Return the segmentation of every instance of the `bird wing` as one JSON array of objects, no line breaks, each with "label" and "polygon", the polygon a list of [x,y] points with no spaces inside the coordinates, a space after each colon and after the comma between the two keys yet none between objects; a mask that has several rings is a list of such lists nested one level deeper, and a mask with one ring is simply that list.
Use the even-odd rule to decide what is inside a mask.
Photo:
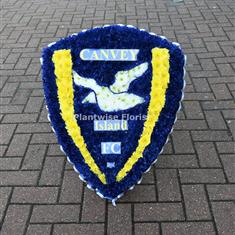
[{"label": "bird wing", "polygon": [[146,62],[143,63],[129,70],[125,71],[120,71],[115,74],[115,81],[110,87],[111,91],[115,93],[127,92],[129,88],[130,83],[136,79],[144,74],[148,68],[148,63]]},{"label": "bird wing", "polygon": [[90,78],[85,78],[81,76],[78,74],[73,70],[73,74],[74,82],[76,85],[91,89],[96,92],[96,93],[101,91],[102,87],[98,85],[94,79]]}]

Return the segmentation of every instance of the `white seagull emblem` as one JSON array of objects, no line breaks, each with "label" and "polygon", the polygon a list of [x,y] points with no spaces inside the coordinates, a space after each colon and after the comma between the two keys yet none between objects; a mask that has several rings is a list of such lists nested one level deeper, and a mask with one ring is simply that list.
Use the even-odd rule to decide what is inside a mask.
[{"label": "white seagull emblem", "polygon": [[90,78],[85,78],[81,76],[74,71],[73,72],[74,81],[76,85],[91,89],[92,90],[84,99],[81,103],[97,103],[99,107],[102,111],[109,112],[117,111],[126,110],[144,102],[144,98],[141,97],[132,93],[127,92],[129,88],[130,83],[139,77],[144,74],[144,73],[148,68],[148,63],[146,62],[126,71],[120,71],[115,74],[115,81],[110,87],[102,86],[98,85],[94,79]]}]

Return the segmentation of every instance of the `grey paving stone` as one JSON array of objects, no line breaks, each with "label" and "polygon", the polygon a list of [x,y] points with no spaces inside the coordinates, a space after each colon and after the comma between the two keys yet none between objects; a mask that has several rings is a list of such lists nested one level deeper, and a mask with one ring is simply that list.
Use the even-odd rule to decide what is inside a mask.
[{"label": "grey paving stone", "polygon": [[95,192],[87,188],[85,188],[84,193],[84,198],[82,211],[81,220],[83,222],[104,222],[105,220],[105,201],[103,200],[97,200],[99,199]]},{"label": "grey paving stone", "polygon": [[30,62],[30,59],[28,58],[20,58],[16,64],[15,67],[15,69],[26,69],[28,66]]},{"label": "grey paving stone", "polygon": [[187,84],[189,85],[185,86],[184,92],[187,93],[195,92],[195,88],[194,88],[193,84]]},{"label": "grey paving stone", "polygon": [[22,82],[20,83],[20,87],[18,88],[27,89],[38,89],[43,90],[39,88],[42,88],[42,86],[41,82],[31,82],[25,81],[27,82]]},{"label": "grey paving stone", "polygon": [[4,86],[0,93],[1,98],[2,97],[4,97],[11,96],[9,97],[13,96],[16,91],[19,84],[20,83],[10,83],[6,82]]},{"label": "grey paving stone", "polygon": [[5,63],[14,63],[15,64],[18,60],[20,56],[20,53],[11,53],[11,55],[10,53],[5,61]]},{"label": "grey paving stone", "polygon": [[131,205],[129,204],[119,204],[115,207],[113,207],[110,203],[108,206],[108,216],[107,233],[111,235],[118,234],[123,234],[127,235],[132,233],[131,213]]},{"label": "grey paving stone", "polygon": [[182,188],[184,199],[184,200],[186,211],[187,220],[210,220],[211,218],[210,212],[205,190],[204,189],[203,185],[183,185]]},{"label": "grey paving stone", "polygon": [[198,156],[201,168],[202,167],[221,167],[221,165],[218,156],[217,152],[213,143],[211,142],[197,142],[196,141],[195,146]]},{"label": "grey paving stone", "polygon": [[16,131],[16,133],[36,133],[51,132],[51,125],[50,127],[49,123],[31,123],[33,124],[29,123],[28,124],[24,123],[26,124],[18,124]]},{"label": "grey paving stone", "polygon": [[65,166],[65,170],[74,170],[72,164],[67,161],[66,160]]},{"label": "grey paving stone", "polygon": [[11,97],[2,97],[1,100],[1,105],[5,105],[10,104],[11,100]]},{"label": "grey paving stone", "polygon": [[134,232],[135,230],[135,235],[160,235],[159,226],[157,223],[136,223],[135,225]]},{"label": "grey paving stone", "polygon": [[43,101],[44,98],[42,97],[30,97],[25,108],[24,112],[29,113],[35,113],[40,111],[41,109],[41,108]]},{"label": "grey paving stone", "polygon": [[17,105],[21,104],[25,105],[26,104],[31,92],[31,90],[29,89],[18,89],[14,96],[12,100],[12,104],[19,104]]},{"label": "grey paving stone", "polygon": [[219,233],[219,234],[228,235],[233,234],[235,226],[234,225],[235,212],[234,203],[232,202],[212,202],[212,208],[215,219],[217,229]]},{"label": "grey paving stone", "polygon": [[7,151],[6,156],[22,156],[24,155],[28,144],[30,139],[30,134],[15,134],[12,139]]},{"label": "grey paving stone", "polygon": [[20,158],[16,158],[10,157],[8,158],[0,158],[0,170],[16,170],[20,168],[20,166],[22,159]]},{"label": "grey paving stone", "polygon": [[203,113],[200,105],[198,101],[184,101],[183,104],[184,110],[188,119],[204,119]]},{"label": "grey paving stone", "polygon": [[45,154],[46,150],[46,145],[29,145],[25,156],[23,160],[22,169],[41,169]]},{"label": "grey paving stone", "polygon": [[[184,101],[192,101],[196,100],[197,101],[214,100],[214,96],[213,93],[208,93],[210,92],[206,93],[205,92],[197,93],[199,92],[192,93],[193,92],[189,93],[185,93],[184,99],[186,100]],[[192,76],[199,77],[204,77],[209,75],[204,73],[198,74],[198,72],[194,75]],[[213,75],[216,76],[217,76],[217,74]]]},{"label": "grey paving stone", "polygon": [[179,221],[184,220],[184,215],[182,205],[181,203],[144,203],[140,204],[135,204],[134,207],[134,219],[136,222],[139,221],[175,221]]},{"label": "grey paving stone", "polygon": [[235,110],[222,110],[223,115],[225,119],[235,119]]},{"label": "grey paving stone", "polygon": [[211,131],[207,130],[209,131],[192,131],[192,139],[195,141],[228,141],[232,139],[228,131]]},{"label": "grey paving stone", "polygon": [[48,112],[45,107],[44,105],[43,108],[41,112],[40,113],[39,122],[45,122],[49,123],[48,118],[47,119]]},{"label": "grey paving stone", "polygon": [[217,42],[206,42],[206,47],[210,53],[210,50],[212,52],[216,51],[220,51],[220,48]]},{"label": "grey paving stone", "polygon": [[206,129],[208,128],[205,120],[177,120],[176,124],[174,126],[174,130],[201,130]]},{"label": "grey paving stone", "polygon": [[202,102],[202,106],[204,110],[211,110],[228,109],[234,109],[234,102],[230,100],[219,100],[214,101],[208,101]]},{"label": "grey paving stone", "polygon": [[43,89],[33,89],[32,94],[31,92],[31,97],[35,97],[33,96],[38,97],[43,97],[44,95]]},{"label": "grey paving stone", "polygon": [[208,82],[205,78],[196,78],[198,79],[194,79],[193,82],[194,85],[197,92],[211,92],[211,89]]},{"label": "grey paving stone", "polygon": [[234,140],[235,140],[235,120],[228,120],[227,122],[232,135]]},{"label": "grey paving stone", "polygon": [[83,183],[82,182],[78,176],[78,175],[76,172],[72,171],[65,171],[64,174],[62,187],[61,188],[60,197],[59,201],[63,203],[76,203],[81,202],[82,194]]},{"label": "grey paving stone", "polygon": [[28,75],[39,75],[40,69],[40,64],[38,63],[31,63],[28,67],[25,74]]},{"label": "grey paving stone", "polygon": [[233,49],[232,48],[234,47],[227,45],[229,46],[221,46],[221,47],[223,51],[226,55],[227,56],[233,56]]},{"label": "grey paving stone", "polygon": [[49,144],[47,155],[50,156],[64,156],[64,154],[60,149],[60,145],[58,144]]},{"label": "grey paving stone", "polygon": [[8,125],[10,124],[0,124],[0,134],[1,132],[0,139],[0,144],[8,144],[10,141],[15,129],[16,125],[14,124]]},{"label": "grey paving stone", "polygon": [[154,182],[154,174],[153,170],[154,172],[154,167],[152,167],[150,171],[149,171],[144,174],[143,175],[141,183],[141,185],[148,184],[154,184],[155,180]]},{"label": "grey paving stone", "polygon": [[37,182],[37,180],[39,173],[38,171],[0,171],[0,186],[8,186],[29,185],[35,185]]},{"label": "grey paving stone", "polygon": [[[200,59],[200,63],[204,71],[205,70],[216,70],[216,67],[214,61],[211,59]],[[210,89],[207,82],[206,79],[205,79],[203,84],[201,82],[201,85],[204,85],[207,83],[207,84],[206,86]]]},{"label": "grey paving stone", "polygon": [[70,204],[72,205],[35,205],[33,208],[32,214],[30,222],[33,223],[52,223],[71,222],[78,222],[79,219],[80,207],[79,205],[74,205]]},{"label": "grey paving stone", "polygon": [[134,190],[129,190],[125,195],[125,197],[120,198],[119,202],[151,202],[156,201],[156,190],[154,185],[137,185],[132,189]]},{"label": "grey paving stone", "polygon": [[51,233],[51,229],[52,225],[46,224],[30,224],[27,229],[27,230],[26,234],[29,235],[50,235]]},{"label": "grey paving stone", "polygon": [[184,111],[183,113],[183,109],[182,109],[178,111],[177,114],[177,119],[182,120],[180,119],[184,120],[186,119],[185,116]]},{"label": "grey paving stone", "polygon": [[[0,89],[2,89],[6,82],[7,81],[8,77],[6,76],[5,77],[2,76],[1,78],[2,78],[0,83]],[[1,60],[1,63],[2,63],[2,60]],[[0,93],[0,94],[2,94]],[[1,95],[0,96],[1,96]]]},{"label": "grey paving stone", "polygon": [[194,153],[194,149],[193,146],[189,132],[185,131],[174,131],[172,135],[173,142],[174,148],[176,153]]},{"label": "grey paving stone", "polygon": [[212,222],[181,222],[179,223],[163,223],[162,226],[162,230],[164,235],[199,235],[197,234],[204,235],[215,235],[216,233],[214,229],[213,224]]},{"label": "grey paving stone", "polygon": [[222,169],[181,169],[179,170],[181,182],[184,183],[223,183],[225,182],[225,178]]},{"label": "grey paving stone", "polygon": [[104,229],[104,225],[102,224],[55,224],[54,229],[53,235],[62,235],[60,234],[69,235],[85,235],[83,234],[90,235],[103,235],[105,230]]},{"label": "grey paving stone", "polygon": [[171,141],[171,139],[169,139],[169,140],[165,145],[163,149],[163,153],[161,154],[169,154],[173,153],[173,149]]},{"label": "grey paving stone", "polygon": [[38,114],[8,114],[4,116],[2,123],[23,123],[36,122],[36,121]]},{"label": "grey paving stone", "polygon": [[234,142],[216,142],[216,145],[219,153],[235,153],[235,147]]},{"label": "grey paving stone", "polygon": [[39,133],[41,134],[36,133],[34,134],[33,135],[31,141],[32,144],[42,144],[57,143],[57,141],[54,133]]},{"label": "grey paving stone", "polygon": [[[210,31],[209,28],[207,24],[197,24],[198,31],[201,32],[209,32]],[[206,15],[205,17],[207,18]],[[209,48],[209,45],[208,46]]]},{"label": "grey paving stone", "polygon": [[218,64],[217,66],[222,76],[234,76],[234,70],[230,64]]},{"label": "grey paving stone", "polygon": [[161,201],[180,201],[181,199],[180,186],[178,181],[177,172],[175,169],[157,169],[156,172],[156,179],[158,195],[158,200]]},{"label": "grey paving stone", "polygon": [[39,44],[40,40],[36,38],[31,38],[28,43],[27,46],[28,47],[37,47]]},{"label": "grey paving stone", "polygon": [[225,170],[226,175],[228,178],[229,182],[234,183],[235,181],[235,173],[234,169],[235,163],[235,155],[233,154],[229,155],[221,155],[221,159]]},{"label": "grey paving stone", "polygon": [[193,38],[191,41],[191,42],[194,48],[195,47],[202,47],[203,46],[203,42],[202,39],[198,38]]},{"label": "grey paving stone", "polygon": [[205,116],[207,120],[208,124],[211,130],[212,129],[227,129],[226,123],[225,122],[222,116],[221,112],[217,111],[206,111],[205,114]]},{"label": "grey paving stone", "polygon": [[0,112],[1,114],[16,113],[22,113],[24,106],[22,105],[1,105],[0,108]]},{"label": "grey paving stone", "polygon": [[2,235],[17,234],[24,234],[25,227],[29,214],[30,210],[30,206],[28,205],[9,205],[8,209],[7,210],[3,225],[2,226],[1,233]]},{"label": "grey paving stone", "polygon": [[235,200],[235,185],[233,184],[220,184],[216,185],[207,185],[207,189],[210,199],[213,200],[217,201],[222,200]]},{"label": "grey paving stone", "polygon": [[159,156],[156,164],[156,168],[193,168],[198,167],[198,165],[196,155],[190,155],[186,154],[186,155],[175,154],[173,155],[161,155]]},{"label": "grey paving stone", "polygon": [[4,187],[0,188],[0,224],[2,221],[4,213],[7,208],[8,202],[12,189],[9,187]]},{"label": "grey paving stone", "polygon": [[63,172],[64,163],[65,159],[61,157],[62,158],[46,158],[45,162],[44,163],[43,168],[40,179],[39,184],[42,185],[59,185],[61,181],[62,172]]},{"label": "grey paving stone", "polygon": [[211,87],[214,93],[217,100],[222,100],[231,99],[232,97],[226,85],[224,84],[215,84],[211,85]]},{"label": "grey paving stone", "polygon": [[[123,234],[169,234],[192,235],[231,234],[231,214],[234,197],[234,172],[233,168],[235,148],[235,118],[234,55],[233,51],[234,43],[232,1],[186,1],[177,3],[160,0],[156,2],[152,1],[92,1],[79,0],[79,4],[75,1],[57,1],[7,0],[3,5],[1,36],[4,43],[1,49],[0,63],[3,63],[0,82],[1,105],[0,110],[0,192],[0,217],[9,216],[4,218],[4,230],[9,234]],[[115,23],[131,24],[166,36],[170,39],[179,42],[188,58],[186,79],[187,83],[183,108],[177,115],[178,119],[173,136],[165,147],[154,168],[143,179],[142,183],[119,200],[116,208],[102,200],[92,192],[82,189],[83,184],[68,163],[64,166],[65,159],[50,128],[43,99],[40,62],[41,48],[61,37],[98,25]],[[13,142],[20,134],[32,136],[30,143],[16,140],[15,147]],[[202,207],[208,203],[213,204],[208,217],[208,206]],[[28,209],[33,209],[32,218],[28,218]],[[179,193],[179,189],[184,192],[184,197]]]},{"label": "grey paving stone", "polygon": [[50,204],[55,203],[57,199],[58,189],[57,187],[15,187],[12,195],[11,202],[16,203],[21,203],[44,204]]}]

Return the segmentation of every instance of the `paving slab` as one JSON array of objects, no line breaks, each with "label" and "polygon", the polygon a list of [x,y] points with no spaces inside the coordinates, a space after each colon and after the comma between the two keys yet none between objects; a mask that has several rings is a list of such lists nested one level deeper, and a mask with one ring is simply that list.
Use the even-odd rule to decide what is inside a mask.
[{"label": "paving slab", "polygon": [[[234,233],[234,195],[235,123],[235,111],[234,98],[235,94],[234,25],[234,0],[205,1],[189,0],[178,1],[168,0],[95,0],[52,0],[9,0],[2,3],[1,20],[1,61],[2,65],[0,88],[0,233],[8,235],[33,234],[67,234],[108,235],[113,234],[142,235],[146,234],[165,235],[195,235],[199,234],[212,235],[230,235]],[[42,90],[40,58],[41,49],[49,43],[86,28],[116,23],[129,24],[155,32],[181,44],[188,59],[187,66],[185,98],[178,116],[178,121],[168,143],[153,169],[144,176],[142,183],[124,196],[114,207],[87,189],[65,159],[49,126]]]}]

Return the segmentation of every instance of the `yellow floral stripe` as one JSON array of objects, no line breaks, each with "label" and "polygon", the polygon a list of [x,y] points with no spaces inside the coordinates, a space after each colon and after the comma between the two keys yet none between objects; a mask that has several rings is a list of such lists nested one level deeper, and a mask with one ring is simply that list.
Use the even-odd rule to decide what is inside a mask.
[{"label": "yellow floral stripe", "polygon": [[56,79],[56,83],[58,90],[58,96],[60,107],[62,117],[65,123],[66,128],[69,135],[73,140],[75,144],[79,149],[86,163],[90,168],[93,173],[97,175],[97,176],[103,184],[106,184],[106,176],[102,173],[87,149],[83,136],[81,134],[81,130],[77,123],[74,113],[74,97],[72,75],[72,60],[70,50],[58,50],[54,52],[52,60],[54,62]]},{"label": "yellow floral stripe", "polygon": [[151,97],[148,109],[147,115],[147,119],[144,124],[143,132],[138,142],[138,145],[135,151],[132,155],[127,161],[122,169],[118,173],[116,177],[116,181],[121,181],[132,168],[135,163],[141,158],[144,150],[151,142],[151,135],[154,128],[155,124],[158,120],[161,111],[165,104],[166,89],[167,89],[170,77],[169,72],[169,51],[166,49],[156,48],[152,48],[152,75],[151,90],[150,97]]}]

